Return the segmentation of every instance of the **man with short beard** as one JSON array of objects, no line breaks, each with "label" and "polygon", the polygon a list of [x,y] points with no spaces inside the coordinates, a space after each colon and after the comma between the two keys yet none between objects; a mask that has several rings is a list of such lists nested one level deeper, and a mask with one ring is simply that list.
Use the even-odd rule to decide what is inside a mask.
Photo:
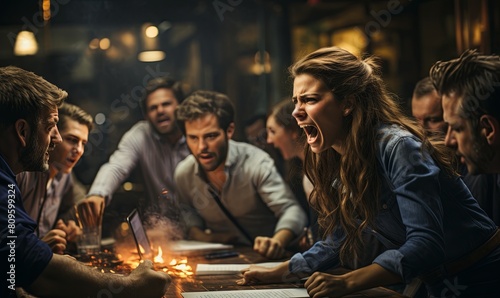
[{"label": "man with short beard", "polygon": [[24,207],[31,217],[38,225],[36,232],[39,237],[50,246],[54,253],[63,254],[69,242],[75,242],[82,230],[75,224],[73,211],[76,201],[74,193],[74,184],[71,171],[84,153],[84,147],[88,140],[88,136],[93,124],[92,116],[76,105],[64,103],[59,108],[59,121],[57,126],[63,141],[50,152],[49,165],[49,170],[41,172],[23,172],[17,175],[16,179],[23,197]]},{"label": "man with short beard", "polygon": [[[443,119],[442,99],[432,83],[430,77],[425,77],[416,84],[411,101],[411,111],[413,116],[421,126],[423,126],[428,135],[438,138],[444,138],[448,129],[448,125]],[[497,181],[500,175],[496,174],[477,174],[473,175],[467,172],[467,168],[465,164],[457,164],[458,172],[462,175],[463,180],[481,207],[496,224],[500,225],[500,191]]]},{"label": "man with short beard", "polygon": [[189,237],[194,240],[252,245],[255,251],[270,259],[282,258],[288,245],[302,233],[307,221],[305,213],[291,191],[278,173],[272,158],[262,150],[252,145],[231,140],[235,129],[233,105],[226,95],[211,91],[196,91],[185,100],[176,110],[176,117],[180,127],[186,136],[186,141],[192,154],[179,164],[175,172],[175,181],[178,187],[178,197],[183,206],[183,217]]},{"label": "man with short beard", "polygon": [[29,216],[23,207],[21,195],[15,175],[23,171],[48,171],[49,152],[54,149],[54,145],[62,142],[57,126],[59,120],[58,107],[67,98],[67,93],[33,73],[14,67],[0,67],[0,140],[0,214],[0,298],[16,297],[16,290],[21,287],[36,296],[45,297],[94,297],[102,295],[103,291],[110,288],[114,289],[114,297],[161,297],[165,292],[170,280],[167,274],[153,271],[151,261],[146,261],[126,277],[102,273],[80,263],[69,257],[53,254],[49,246],[38,238],[35,233],[36,224]]},{"label": "man with short beard", "polygon": [[[474,50],[467,50],[458,58],[447,61],[434,63],[430,71],[430,77],[437,90],[442,97],[443,117],[448,124],[448,128],[445,140],[445,144],[455,149],[458,157],[462,163],[466,165],[468,172],[473,175],[484,173],[500,173],[500,55],[483,55]],[[500,179],[498,174],[493,189],[488,189],[492,199],[493,211],[491,217],[500,218]]]}]

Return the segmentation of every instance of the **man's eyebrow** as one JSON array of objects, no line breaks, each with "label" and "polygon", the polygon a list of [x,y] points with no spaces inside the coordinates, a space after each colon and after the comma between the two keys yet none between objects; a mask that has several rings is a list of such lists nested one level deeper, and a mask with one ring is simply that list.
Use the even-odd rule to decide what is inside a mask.
[{"label": "man's eyebrow", "polygon": [[58,125],[56,124],[60,121],[59,120],[58,118],[51,117],[53,118],[47,119],[42,120],[42,123],[46,125]]}]

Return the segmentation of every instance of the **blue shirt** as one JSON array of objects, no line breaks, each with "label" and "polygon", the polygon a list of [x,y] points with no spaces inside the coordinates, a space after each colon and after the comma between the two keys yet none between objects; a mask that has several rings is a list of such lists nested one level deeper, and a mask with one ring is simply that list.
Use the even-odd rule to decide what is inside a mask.
[{"label": "blue shirt", "polygon": [[8,290],[17,287],[22,287],[29,286],[38,277],[48,264],[52,257],[52,252],[49,246],[40,240],[34,233],[36,224],[25,211],[23,206],[20,192],[16,182],[14,173],[0,154],[0,266],[1,270],[0,277],[0,297],[8,297],[11,295],[15,296],[14,291]]},{"label": "blue shirt", "polygon": [[[480,207],[460,178],[452,177],[441,171],[427,152],[423,152],[421,141],[409,132],[395,125],[390,126],[384,125],[379,128],[378,149],[379,172],[383,182],[379,199],[381,208],[376,216],[375,225],[371,231],[388,249],[373,261],[388,270],[400,275],[406,282],[444,262],[466,254],[481,245],[493,235],[497,228],[493,222]],[[338,250],[344,238],[344,233],[339,227],[325,240],[317,243],[305,253],[294,255],[290,261],[289,270],[293,273],[310,273],[338,266],[339,262]]]}]

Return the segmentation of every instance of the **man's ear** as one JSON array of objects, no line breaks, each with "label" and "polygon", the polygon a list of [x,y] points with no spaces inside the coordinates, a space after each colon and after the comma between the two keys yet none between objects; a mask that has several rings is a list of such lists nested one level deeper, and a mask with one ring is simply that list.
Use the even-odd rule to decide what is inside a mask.
[{"label": "man's ear", "polygon": [[226,131],[226,132],[228,139],[232,139],[232,137],[234,133],[235,129],[235,125],[234,122],[231,122],[228,127]]},{"label": "man's ear", "polygon": [[480,130],[481,134],[486,138],[487,142],[491,145],[498,141],[500,137],[498,134],[500,133],[500,122],[494,117],[490,115],[482,115],[480,118],[479,122]]},{"label": "man's ear", "polygon": [[30,134],[30,129],[31,129],[27,121],[23,119],[19,119],[15,122],[14,127],[16,135],[20,142],[22,147],[26,147],[28,143],[28,139]]}]

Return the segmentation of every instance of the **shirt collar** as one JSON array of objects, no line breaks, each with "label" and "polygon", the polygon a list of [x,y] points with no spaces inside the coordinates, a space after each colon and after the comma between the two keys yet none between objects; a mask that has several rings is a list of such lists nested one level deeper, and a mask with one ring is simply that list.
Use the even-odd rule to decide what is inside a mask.
[{"label": "shirt collar", "polygon": [[[156,140],[162,143],[168,142],[166,138],[162,137],[154,128],[150,121],[146,120],[145,121],[147,122],[151,136]],[[186,140],[184,135],[182,135],[180,139],[176,142],[178,143],[171,145],[174,147],[178,147],[186,143]]]}]

